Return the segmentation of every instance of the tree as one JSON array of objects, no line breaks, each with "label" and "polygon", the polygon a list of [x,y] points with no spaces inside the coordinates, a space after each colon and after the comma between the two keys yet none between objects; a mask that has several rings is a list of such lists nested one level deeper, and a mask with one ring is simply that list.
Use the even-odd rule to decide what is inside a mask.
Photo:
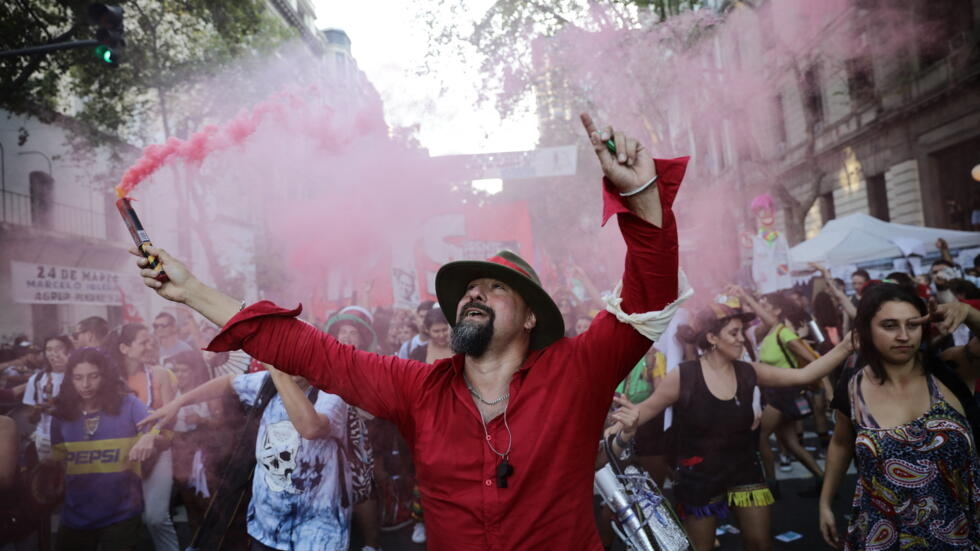
[{"label": "tree", "polygon": [[[90,166],[90,182],[76,182],[110,194],[105,183],[118,181],[126,161],[133,159],[139,150],[130,145],[162,142],[173,136],[186,137],[208,122],[225,119],[242,107],[243,98],[260,98],[271,92],[277,83],[255,77],[254,71],[264,58],[298,34],[280,21],[263,0],[135,0],[123,2],[125,33],[124,62],[111,68],[95,58],[92,47],[37,56],[0,59],[0,72],[15,76],[0,86],[0,107],[12,113],[30,115],[46,123],[56,123],[67,131],[74,162]],[[94,38],[94,30],[86,22],[88,1],[17,0],[0,22],[0,47],[8,50],[56,40]],[[211,272],[223,288],[239,282],[235,271],[220,267],[203,210],[202,190],[179,178],[173,182],[183,226],[191,230],[180,234],[179,250],[189,251],[192,231],[202,245]],[[95,162],[93,145],[110,146],[115,163]],[[222,87],[204,85],[217,73],[225,79]],[[22,130],[22,143],[30,137]]]},{"label": "tree", "polygon": [[[115,68],[107,67],[95,58],[92,49],[86,48],[33,56],[0,59],[0,73],[17,76],[0,86],[0,107],[17,114],[29,114],[45,122],[53,122],[59,115],[70,114],[85,125],[73,127],[75,132],[87,127],[92,138],[99,134],[115,135],[126,141],[141,143],[154,136],[188,132],[192,126],[188,119],[199,117],[215,106],[198,105],[184,113],[174,112],[172,105],[174,96],[194,98],[194,84],[209,74],[242,60],[267,53],[295,33],[280,22],[269,12],[265,2],[257,0],[135,0],[121,4],[125,11],[126,46],[124,63]],[[86,22],[88,1],[16,0],[0,22],[0,48],[11,49],[40,44],[59,38],[87,39],[94,37],[94,30]]]}]

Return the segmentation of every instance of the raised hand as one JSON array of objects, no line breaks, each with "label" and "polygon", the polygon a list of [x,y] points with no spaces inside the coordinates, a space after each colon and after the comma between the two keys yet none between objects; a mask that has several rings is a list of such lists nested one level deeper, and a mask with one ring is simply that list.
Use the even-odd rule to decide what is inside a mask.
[{"label": "raised hand", "polygon": [[812,262],[808,264],[810,267],[820,273],[822,277],[828,281],[832,279],[829,270],[825,267],[818,263]]},{"label": "raised hand", "polygon": [[[188,287],[197,281],[185,265],[170,255],[165,250],[155,247],[149,247],[146,252],[157,257],[158,261],[156,269],[150,269],[148,260],[134,248],[130,248],[129,252],[138,257],[137,264],[141,269],[140,273],[146,286],[152,288],[162,297],[168,300],[182,303],[186,301]],[[165,271],[170,281],[162,282],[156,279],[161,271]]]},{"label": "raised hand", "polygon": [[954,301],[936,306],[934,302],[930,302],[930,314],[913,320],[910,322],[919,325],[929,322],[936,323],[940,332],[945,335],[951,333],[964,323],[974,310],[970,305],[958,301]]},{"label": "raised hand", "polygon": [[[639,188],[644,185],[656,176],[656,169],[653,160],[639,141],[620,132],[616,131],[610,126],[601,131],[597,129],[590,115],[582,112],[581,117],[582,123],[588,135],[605,176],[618,193],[627,193]],[[615,145],[616,154],[612,153],[604,142],[611,139]]]}]

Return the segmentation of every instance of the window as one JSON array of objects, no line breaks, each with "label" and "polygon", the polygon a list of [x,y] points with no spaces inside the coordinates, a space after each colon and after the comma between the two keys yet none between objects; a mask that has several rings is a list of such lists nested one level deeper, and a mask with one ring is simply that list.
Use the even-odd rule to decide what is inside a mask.
[{"label": "window", "polygon": [[811,65],[803,74],[802,90],[803,104],[813,124],[824,122],[824,110],[822,92],[820,84],[820,74],[818,65]]},{"label": "window", "polygon": [[788,140],[787,135],[784,112],[783,97],[781,93],[774,96],[772,105],[773,115],[774,136],[777,145],[781,144],[785,146]]},{"label": "window", "polygon": [[818,200],[822,224],[825,224],[836,217],[834,199],[832,191],[819,195]]},{"label": "window", "polygon": [[869,176],[866,180],[869,214],[884,221],[890,221],[890,215],[887,194],[886,183],[884,174]]},{"label": "window", "polygon": [[920,25],[919,54],[919,67],[925,69],[941,60],[949,54],[951,49],[962,42],[973,26],[973,9],[970,2],[966,0],[947,0],[943,1],[927,0],[918,0],[915,12]]},{"label": "window", "polygon": [[875,88],[873,68],[870,58],[866,56],[850,59],[845,62],[849,93],[853,106],[860,106],[872,102],[875,95]]},{"label": "window", "polygon": [[31,218],[34,225],[44,228],[51,228],[53,221],[52,215],[53,207],[53,188],[54,180],[48,173],[40,171],[33,171],[29,173],[29,184],[31,204]]}]

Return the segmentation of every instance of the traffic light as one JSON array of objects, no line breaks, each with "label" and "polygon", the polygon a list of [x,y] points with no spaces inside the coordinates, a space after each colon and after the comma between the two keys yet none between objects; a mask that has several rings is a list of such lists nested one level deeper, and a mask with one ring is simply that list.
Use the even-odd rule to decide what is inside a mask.
[{"label": "traffic light", "polygon": [[97,26],[96,39],[99,43],[94,50],[96,57],[106,64],[115,67],[122,61],[122,53],[125,46],[123,16],[123,8],[119,6],[100,3],[91,3],[88,9],[89,20]]}]

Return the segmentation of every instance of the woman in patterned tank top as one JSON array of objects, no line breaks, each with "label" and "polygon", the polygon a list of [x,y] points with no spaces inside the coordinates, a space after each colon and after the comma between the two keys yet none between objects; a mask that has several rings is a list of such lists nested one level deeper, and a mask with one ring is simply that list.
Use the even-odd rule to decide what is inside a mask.
[{"label": "woman in patterned tank top", "polygon": [[[980,550],[980,464],[973,430],[965,412],[970,404],[964,404],[940,378],[945,368],[938,359],[920,352],[924,324],[928,319],[925,304],[911,291],[895,284],[882,283],[866,290],[858,307],[855,328],[867,366],[857,370],[846,384],[846,400],[838,401],[837,424],[828,453],[826,475],[820,501],[820,527],[825,540],[834,547],[857,550],[928,550],[951,549]],[[830,504],[852,457],[859,472],[851,522],[844,537],[839,537]],[[958,303],[947,306],[949,313],[967,314],[967,323],[975,333],[980,329],[980,312]],[[954,372],[971,387],[978,375],[977,363],[962,362]],[[963,384],[951,375],[943,378],[955,388]]]}]

